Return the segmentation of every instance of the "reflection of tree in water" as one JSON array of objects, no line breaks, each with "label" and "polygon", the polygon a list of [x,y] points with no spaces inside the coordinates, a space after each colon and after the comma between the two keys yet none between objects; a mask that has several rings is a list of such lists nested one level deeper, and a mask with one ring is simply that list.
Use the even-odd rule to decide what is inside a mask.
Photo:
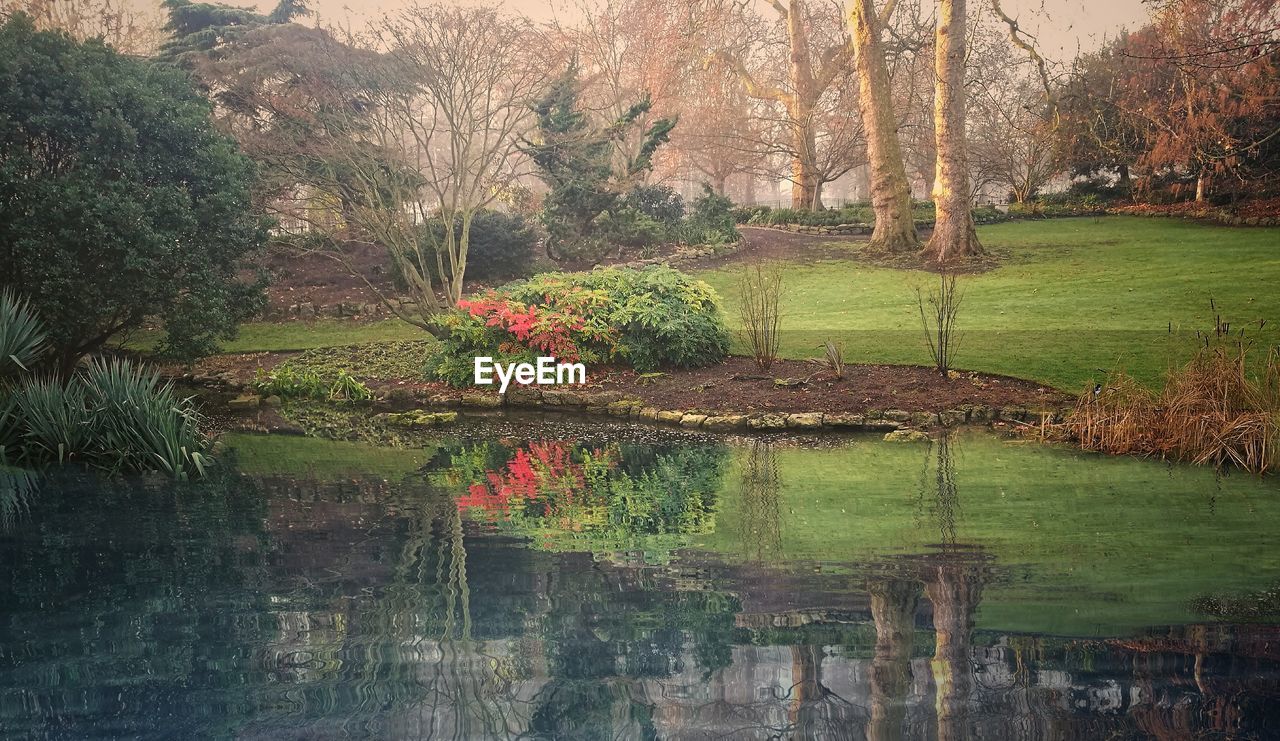
[{"label": "reflection of tree in water", "polygon": [[740,485],[741,529],[737,537],[747,559],[763,562],[771,561],[782,555],[780,520],[779,473],[773,443],[765,440],[752,439],[747,444]]},{"label": "reflection of tree in water", "polygon": [[940,741],[970,738],[969,705],[974,695],[974,669],[971,659],[974,616],[980,602],[985,575],[982,559],[965,559],[961,554],[943,554],[936,563],[926,564],[923,570],[926,593],[932,604],[935,635],[935,653],[930,665],[935,685],[938,734]]},{"label": "reflection of tree in water", "polygon": [[955,467],[953,442],[949,433],[944,433],[931,443],[929,451],[933,469],[931,493],[933,505],[932,510],[940,537],[940,542],[944,548],[954,547],[957,543],[956,520],[959,513],[959,502],[955,478]]},{"label": "reflection of tree in water", "polygon": [[731,664],[734,618],[740,607],[736,600],[712,591],[679,592],[661,589],[648,569],[599,565],[581,555],[561,556],[563,566],[549,578],[548,608],[536,626],[546,651],[548,681],[534,697],[533,730],[537,738],[653,738],[655,708],[666,699],[651,691],[662,681],[691,669],[705,677]]},{"label": "reflection of tree in water", "polygon": [[891,578],[873,580],[868,587],[872,617],[876,632],[876,640],[870,674],[871,705],[867,733],[868,741],[892,741],[902,738],[907,696],[911,683],[910,664],[914,641],[914,619],[921,589],[919,583],[909,579]]},{"label": "reflection of tree in water", "polygon": [[821,645],[810,645],[791,646],[792,662],[792,675],[795,682],[791,689],[791,701],[789,713],[790,729],[798,738],[850,739],[855,737],[854,730],[864,722],[862,709],[828,688],[823,681],[823,667],[824,651]]}]

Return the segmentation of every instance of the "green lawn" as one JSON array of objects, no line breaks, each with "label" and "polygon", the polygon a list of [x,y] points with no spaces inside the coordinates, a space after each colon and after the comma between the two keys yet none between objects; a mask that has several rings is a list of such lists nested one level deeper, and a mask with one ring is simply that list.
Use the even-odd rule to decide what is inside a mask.
[{"label": "green lawn", "polygon": [[[406,340],[419,340],[429,337],[424,331],[398,319],[390,319],[372,322],[359,322],[334,319],[323,319],[314,321],[264,322],[252,322],[241,325],[237,338],[223,343],[221,348],[223,353],[242,353],[266,351],[294,351],[325,347]],[[149,350],[154,347],[160,336],[159,332],[137,332],[125,345],[130,349]]]},{"label": "green lawn", "polygon": [[[1251,334],[1262,342],[1276,342],[1280,325],[1280,229],[1222,227],[1164,219],[1109,217],[1016,222],[979,228],[983,244],[1004,258],[999,269],[962,278],[961,340],[956,359],[957,367],[1031,379],[1071,391],[1078,390],[1102,368],[1123,367],[1153,384],[1171,364],[1185,359],[1196,341],[1193,332],[1212,328],[1211,297],[1224,318],[1240,328],[1268,320],[1266,331]],[[839,257],[816,263],[797,262],[786,267],[782,352],[787,358],[819,357],[819,346],[829,337],[842,343],[848,362],[931,364],[921,331],[915,300],[915,286],[932,286],[938,278],[928,273],[875,267]],[[244,324],[237,339],[225,344],[225,352],[276,351],[423,338],[424,332],[396,319],[364,323],[331,319],[308,322]],[[737,327],[736,269],[731,266],[699,274],[724,296],[729,324]],[[138,336],[129,346],[146,349],[154,336]],[[852,252],[856,243],[842,245]]]},{"label": "green lawn", "polygon": [[[983,244],[1005,257],[1001,268],[961,279],[964,296],[959,322],[964,334],[956,360],[959,367],[1029,378],[1072,391],[1079,388],[1100,369],[1120,364],[1147,381],[1155,381],[1173,360],[1185,357],[1197,330],[1213,327],[1210,299],[1214,298],[1223,317],[1237,327],[1268,319],[1264,340],[1277,341],[1274,327],[1280,323],[1280,229],[1230,228],[1161,219],[1107,217],[1015,222],[979,228]],[[834,259],[814,264],[795,264],[787,266],[782,346],[785,357],[814,357],[827,337],[842,342],[849,362],[931,363],[920,327],[914,290],[917,285],[932,286],[938,279],[928,273],[871,267],[851,260]],[[737,326],[735,268],[730,267],[701,274],[725,297],[729,324]]]}]

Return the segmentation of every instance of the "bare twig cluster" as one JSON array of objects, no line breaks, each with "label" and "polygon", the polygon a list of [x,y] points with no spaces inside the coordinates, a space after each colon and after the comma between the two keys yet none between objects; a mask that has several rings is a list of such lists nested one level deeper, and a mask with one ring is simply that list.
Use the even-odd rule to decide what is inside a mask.
[{"label": "bare twig cluster", "polygon": [[928,291],[918,287],[916,292],[917,304],[922,327],[936,368],[945,378],[951,369],[959,337],[956,330],[958,314],[964,294],[959,290],[957,275],[952,272],[941,272],[938,287]]},{"label": "bare twig cluster", "polygon": [[780,305],[783,292],[783,273],[781,265],[770,262],[760,262],[745,266],[739,278],[740,313],[746,338],[756,364],[762,370],[768,370],[777,358],[780,339]]}]

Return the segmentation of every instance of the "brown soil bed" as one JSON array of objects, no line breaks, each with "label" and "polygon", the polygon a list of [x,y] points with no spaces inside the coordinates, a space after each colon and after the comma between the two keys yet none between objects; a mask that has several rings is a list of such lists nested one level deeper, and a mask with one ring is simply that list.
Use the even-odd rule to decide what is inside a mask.
[{"label": "brown soil bed", "polygon": [[[617,392],[660,409],[690,409],[744,413],[767,412],[858,412],[891,410],[934,412],[970,405],[1052,408],[1062,406],[1069,399],[1057,391],[1028,381],[976,373],[962,373],[946,379],[932,369],[915,366],[855,365],[847,366],[844,379],[837,379],[813,364],[800,361],[777,361],[767,373],[761,372],[750,358],[732,357],[721,364],[699,369],[675,371],[647,379],[629,370],[609,370],[588,378],[596,389]],[[779,386],[774,379],[795,379],[804,382],[794,386]]]},{"label": "brown soil bed", "polygon": [[[778,360],[767,373],[761,372],[750,358],[732,357],[720,364],[700,369],[675,370],[656,375],[642,375],[626,368],[592,368],[586,386],[565,386],[563,390],[643,401],[646,405],[665,410],[691,410],[743,414],[770,412],[862,413],[872,411],[939,412],[966,406],[1023,407],[1030,409],[1058,409],[1070,402],[1069,398],[1052,388],[1009,377],[964,372],[945,379],[932,369],[918,366],[849,365],[843,379],[835,379],[829,372],[804,361]],[[190,374],[198,380],[216,377],[220,383],[251,384],[258,368],[269,370],[292,353],[252,353],[218,356],[202,361],[192,368],[168,367],[163,370],[172,375]],[[384,395],[393,391],[420,400],[460,397],[464,393],[495,394],[496,387],[455,389],[442,383],[411,379],[369,382],[369,387]],[[774,379],[798,380],[802,383],[786,386],[778,385]]]},{"label": "brown soil bed", "polygon": [[[271,282],[267,290],[268,300],[267,317],[289,316],[291,307],[306,304],[319,307],[343,303],[366,304],[378,302],[377,296],[360,277],[353,275],[333,259],[320,254],[298,254],[280,249],[270,251],[260,265],[270,273]],[[349,263],[380,290],[394,292],[389,273],[386,249],[369,245],[351,245],[347,250]]]}]

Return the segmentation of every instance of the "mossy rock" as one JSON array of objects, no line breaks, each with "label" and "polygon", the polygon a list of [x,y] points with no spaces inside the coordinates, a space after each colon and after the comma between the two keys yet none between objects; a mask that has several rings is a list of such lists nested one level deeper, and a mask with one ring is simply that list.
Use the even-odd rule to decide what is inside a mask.
[{"label": "mossy rock", "polygon": [[227,402],[227,407],[233,411],[246,411],[256,409],[261,405],[261,397],[251,394],[245,394],[232,399]]},{"label": "mossy rock", "polygon": [[886,433],[883,439],[888,442],[927,442],[931,440],[930,436],[926,433],[917,430],[905,429],[901,429]]},{"label": "mossy rock", "polygon": [[721,416],[710,416],[706,418],[702,425],[704,429],[719,431],[729,431],[745,428],[748,418],[744,415],[723,415]]},{"label": "mossy rock", "polygon": [[681,427],[694,428],[700,427],[708,418],[707,415],[689,413],[684,415],[680,420]]},{"label": "mossy rock", "polygon": [[384,415],[383,420],[389,425],[414,429],[418,429],[436,427],[455,422],[458,417],[458,413],[453,411],[441,412],[428,412],[424,410],[412,410],[401,413],[393,413]]},{"label": "mossy rock", "polygon": [[785,416],[776,414],[763,414],[750,417],[747,422],[749,428],[759,430],[770,430],[785,429],[787,425],[787,421]]},{"label": "mossy rock", "polygon": [[820,429],[823,425],[823,414],[819,413],[797,413],[789,415],[786,419],[786,424],[788,428],[805,429]]}]

